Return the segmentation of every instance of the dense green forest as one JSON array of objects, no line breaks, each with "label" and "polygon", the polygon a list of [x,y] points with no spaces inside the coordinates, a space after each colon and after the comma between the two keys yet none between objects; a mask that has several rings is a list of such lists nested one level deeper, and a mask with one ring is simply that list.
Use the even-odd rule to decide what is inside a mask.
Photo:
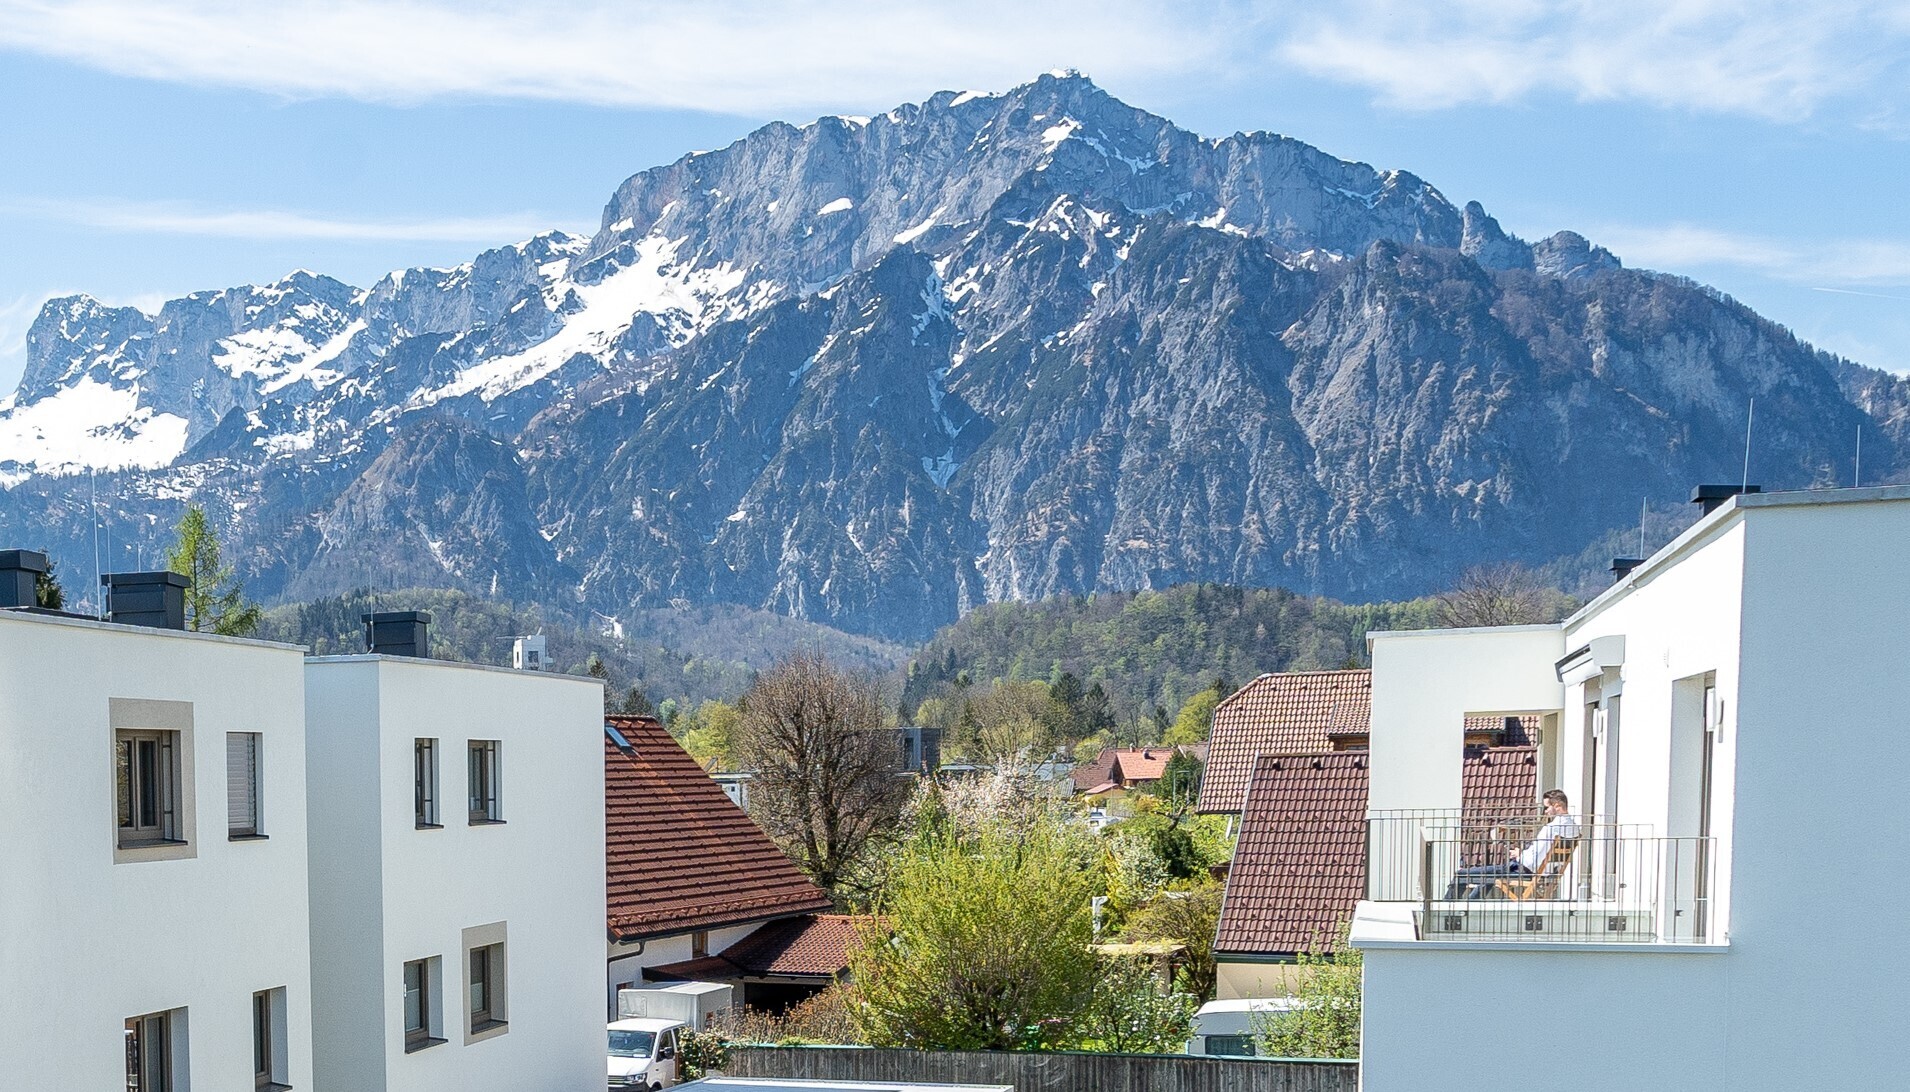
[{"label": "dense green forest", "polygon": [[422,610],[432,613],[431,652],[435,658],[498,665],[509,664],[513,636],[544,633],[553,670],[590,673],[594,659],[613,700],[621,706],[634,686],[652,706],[692,707],[710,699],[733,699],[747,688],[755,673],[795,647],[816,647],[845,667],[882,675],[896,670],[908,654],[903,647],[776,615],[734,607],[642,611],[622,620],[621,638],[605,623],[589,627],[548,615],[536,606],[516,606],[453,590],[412,589],[372,593],[363,591],[268,610],[257,636],[307,646],[320,655],[364,652],[362,615],[377,610]]},{"label": "dense green forest", "polygon": [[1285,591],[1192,583],[1158,591],[1059,597],[1030,603],[1006,602],[982,606],[935,635],[908,666],[900,707],[905,716],[915,713],[925,701],[996,681],[1056,681],[1066,672],[1088,688],[1100,683],[1116,722],[1125,725],[1154,715],[1156,707],[1171,713],[1220,678],[1237,686],[1264,672],[1365,666],[1364,633],[1377,629],[1425,628],[1436,624],[1437,603],[1431,599],[1357,606]]}]

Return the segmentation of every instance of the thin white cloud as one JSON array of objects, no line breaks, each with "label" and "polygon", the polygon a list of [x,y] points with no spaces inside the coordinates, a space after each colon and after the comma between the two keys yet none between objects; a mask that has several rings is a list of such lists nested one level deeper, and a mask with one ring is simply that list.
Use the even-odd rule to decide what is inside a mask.
[{"label": "thin white cloud", "polygon": [[1346,0],[1304,18],[1277,48],[1283,60],[1313,74],[1372,89],[1384,105],[1409,109],[1433,109],[1471,103],[1507,103],[1549,93],[1586,101],[1635,100],[1667,107],[1752,115],[1788,122],[1811,117],[1832,100],[1846,99],[1865,125],[1885,124],[1904,107],[1903,60],[1910,42],[1910,20],[1903,0],[1820,0],[1811,4],[1765,0]]},{"label": "thin white cloud", "polygon": [[1588,233],[1630,265],[1680,272],[1698,269],[1730,268],[1751,271],[1776,280],[1805,285],[1910,285],[1910,242],[1886,239],[1834,239],[1806,244],[1682,223],[1656,226],[1609,225]]},{"label": "thin white cloud", "polygon": [[1910,110],[1910,4],[1903,0],[1391,0],[1279,5],[1228,0],[1192,5],[1161,0],[970,0],[962,5],[911,0],[581,0],[577,2],[290,0],[267,4],[218,0],[0,0],[0,48],[54,57],[122,75],[279,94],[405,103],[445,97],[509,98],[766,115],[910,100],[940,88],[1005,88],[1055,66],[1079,67],[1111,85],[1142,92],[1190,80],[1262,83],[1294,70],[1368,89],[1389,108],[1431,109],[1559,95],[1582,100],[1622,100],[1791,121],[1815,116],[1835,101],[1857,125],[1893,130]]},{"label": "thin white cloud", "polygon": [[1015,0],[975,0],[959,5],[903,0],[699,0],[695,2],[504,3],[499,0],[418,0],[401,4],[348,0],[288,0],[270,4],[209,0],[156,4],[140,0],[0,0],[0,47],[52,56],[124,75],[285,94],[404,102],[443,96],[500,97],[757,114],[820,104],[892,102],[944,87],[1004,87],[1061,64],[1085,67],[1107,79],[1204,73],[1225,40],[1219,22],[1232,3],[1190,11],[1145,0],[1070,0],[1038,6]]},{"label": "thin white cloud", "polygon": [[[556,227],[551,218],[528,212],[497,216],[429,218],[398,220],[335,218],[281,210],[218,209],[183,203],[97,199],[26,199],[0,201],[0,211],[18,216],[58,221],[112,231],[264,240],[283,239],[450,242],[496,244],[531,236]],[[587,233],[595,225],[570,225]]]}]

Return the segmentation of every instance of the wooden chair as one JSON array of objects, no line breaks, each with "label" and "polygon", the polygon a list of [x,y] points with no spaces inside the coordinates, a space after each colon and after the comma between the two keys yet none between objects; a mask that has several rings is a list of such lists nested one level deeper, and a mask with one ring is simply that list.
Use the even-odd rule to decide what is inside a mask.
[{"label": "wooden chair", "polygon": [[1577,838],[1556,838],[1536,873],[1498,879],[1494,885],[1498,897],[1520,901],[1556,899],[1560,880],[1572,865],[1577,845]]}]

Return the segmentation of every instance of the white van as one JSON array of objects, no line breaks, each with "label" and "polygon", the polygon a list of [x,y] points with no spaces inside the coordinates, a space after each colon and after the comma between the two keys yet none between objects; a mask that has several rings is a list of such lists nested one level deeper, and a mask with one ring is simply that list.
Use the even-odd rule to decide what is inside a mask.
[{"label": "white van", "polygon": [[1195,1015],[1187,1053],[1226,1056],[1250,1056],[1256,1053],[1254,1042],[1258,1024],[1299,1007],[1299,1000],[1291,997],[1217,1000],[1203,1005]]},{"label": "white van", "polygon": [[668,1019],[632,1018],[608,1023],[608,1089],[659,1089],[675,1085],[679,1079],[680,1035],[689,1030],[682,1022]]}]

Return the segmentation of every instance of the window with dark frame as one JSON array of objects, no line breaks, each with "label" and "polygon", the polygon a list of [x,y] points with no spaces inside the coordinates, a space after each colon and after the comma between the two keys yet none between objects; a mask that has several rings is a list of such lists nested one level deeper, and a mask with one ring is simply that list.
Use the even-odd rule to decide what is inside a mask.
[{"label": "window with dark frame", "polygon": [[500,994],[501,945],[491,944],[472,948],[469,952],[469,1029],[474,1034],[504,1024],[504,1011]]},{"label": "window with dark frame", "polygon": [[404,998],[403,1003],[405,1042],[407,1052],[441,1041],[432,1035],[432,1011],[430,959],[406,962],[403,967],[404,985]]},{"label": "window with dark frame", "polygon": [[227,767],[228,832],[230,839],[261,836],[259,777],[260,739],[259,733],[227,733]]},{"label": "window with dark frame", "polygon": [[271,996],[270,991],[261,991],[253,994],[253,1033],[255,1088],[269,1088],[273,1083],[273,1050]]},{"label": "window with dark frame", "polygon": [[468,796],[470,823],[477,824],[502,822],[501,791],[500,743],[495,740],[470,740],[469,745]]},{"label": "window with dark frame", "polygon": [[123,730],[115,731],[117,820],[120,848],[178,842],[177,800],[179,796],[178,733],[173,731]]},{"label": "window with dark frame", "polygon": [[126,1092],[172,1092],[174,1087],[170,1043],[171,1026],[170,1011],[129,1018],[124,1024],[126,1075]]},{"label": "window with dark frame", "polygon": [[416,738],[414,746],[414,806],[416,826],[425,829],[439,827],[438,806],[438,771],[437,740],[433,738]]}]

